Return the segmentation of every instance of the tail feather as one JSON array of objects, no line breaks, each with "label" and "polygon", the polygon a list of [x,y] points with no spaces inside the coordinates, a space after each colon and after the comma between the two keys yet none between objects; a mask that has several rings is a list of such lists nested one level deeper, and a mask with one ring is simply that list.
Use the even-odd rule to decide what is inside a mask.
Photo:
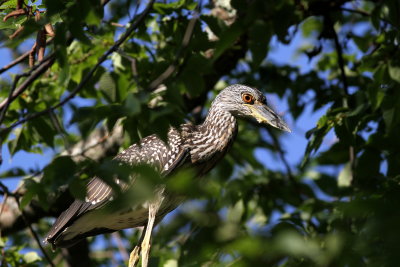
[{"label": "tail feather", "polygon": [[68,209],[61,213],[61,214],[57,219],[50,230],[49,231],[45,239],[44,240],[44,244],[49,243],[53,245],[57,245],[55,242],[56,240],[62,232],[78,218],[80,217],[78,216],[82,214],[89,208],[90,204],[79,200],[75,200]]}]

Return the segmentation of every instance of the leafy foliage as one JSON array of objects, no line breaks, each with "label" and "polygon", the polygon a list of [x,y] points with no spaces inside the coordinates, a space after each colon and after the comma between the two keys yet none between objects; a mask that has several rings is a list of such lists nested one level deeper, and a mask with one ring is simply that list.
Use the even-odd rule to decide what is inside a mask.
[{"label": "leafy foliage", "polygon": [[[308,144],[301,159],[288,162],[275,131],[266,131],[250,123],[241,123],[237,140],[231,151],[207,177],[199,181],[191,181],[187,173],[178,174],[165,183],[171,191],[186,195],[188,202],[160,225],[153,239],[151,263],[156,266],[397,266],[400,192],[400,140],[400,52],[399,48],[400,6],[398,0],[374,1],[321,0],[279,1],[246,1],[232,0],[228,6],[217,0],[200,2],[192,0],[157,1],[131,36],[108,57],[81,89],[77,87],[101,57],[139,16],[147,3],[140,1],[102,1],[92,0],[70,1],[11,1],[0,1],[0,37],[4,47],[18,55],[36,40],[36,33],[49,24],[53,26],[55,33],[54,39],[46,45],[46,56],[54,55],[55,60],[41,75],[37,75],[9,105],[1,104],[1,140],[12,156],[21,151],[36,153],[53,151],[54,158],[37,176],[23,179],[26,190],[20,201],[20,209],[33,204],[46,215],[58,213],[65,207],[55,200],[67,185],[75,198],[83,198],[87,179],[102,172],[104,181],[113,186],[113,173],[129,177],[128,170],[120,169],[108,159],[98,162],[86,158],[82,160],[68,153],[80,139],[88,139],[103,126],[110,131],[117,125],[123,127],[124,137],[121,149],[154,132],[164,139],[169,127],[178,125],[185,120],[199,123],[207,107],[213,91],[233,83],[245,83],[281,97],[287,104],[295,126],[307,110],[326,110],[313,129],[307,129]],[[13,231],[7,239],[0,239],[0,248],[3,252],[2,266],[33,266],[46,263],[45,257],[23,248],[39,248],[34,240],[25,233]],[[266,59],[272,52],[273,42],[294,45],[297,53],[308,57],[310,66],[304,69],[298,66],[277,64]],[[1,77],[0,99],[5,101],[11,91],[21,87],[34,73],[23,64],[25,75]],[[94,263],[110,265],[111,261],[105,252],[121,253],[106,235],[102,248],[90,254]],[[141,168],[136,169],[150,182],[132,193],[148,192],[142,189],[162,182],[149,170]],[[129,249],[138,239],[137,232],[123,231],[120,238]],[[28,175],[26,170],[16,167],[2,174],[1,178]],[[265,164],[257,154],[259,150],[275,155],[277,163]],[[35,226],[41,236],[49,229],[49,221],[41,219]],[[18,8],[26,10],[24,14],[3,19]],[[293,43],[299,33],[307,44]],[[52,109],[71,94],[75,97],[60,106]],[[123,259],[115,256],[114,263],[124,265]],[[132,197],[122,195],[121,202],[132,201]],[[333,135],[336,141],[326,144],[327,137]],[[21,32],[12,39],[7,38],[22,27]],[[34,66],[39,67],[50,60],[45,58]],[[54,261],[60,252],[48,253]],[[32,19],[41,11],[40,19]],[[283,168],[267,168],[274,164]],[[15,127],[15,122],[27,120]],[[28,117],[43,112],[35,118]]]}]

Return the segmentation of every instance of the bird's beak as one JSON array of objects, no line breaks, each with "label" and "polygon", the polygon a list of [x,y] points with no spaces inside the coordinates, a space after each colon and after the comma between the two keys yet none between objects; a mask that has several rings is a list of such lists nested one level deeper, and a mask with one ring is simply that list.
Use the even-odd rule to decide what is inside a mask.
[{"label": "bird's beak", "polygon": [[287,124],[269,107],[265,104],[257,101],[252,105],[248,104],[243,104],[246,106],[250,109],[251,113],[251,116],[255,118],[259,123],[265,123],[284,131],[291,132],[291,131]]}]

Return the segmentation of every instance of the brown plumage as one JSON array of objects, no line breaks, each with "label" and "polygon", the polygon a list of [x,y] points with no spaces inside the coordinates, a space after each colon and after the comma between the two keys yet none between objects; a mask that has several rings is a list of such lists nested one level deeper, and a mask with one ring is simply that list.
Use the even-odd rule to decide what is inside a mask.
[{"label": "brown plumage", "polygon": [[[258,90],[242,85],[233,85],[222,90],[213,102],[204,123],[200,125],[183,124],[177,129],[171,127],[166,143],[154,135],[144,138],[137,144],[131,146],[116,156],[115,160],[133,165],[142,164],[149,164],[158,170],[164,177],[184,165],[194,169],[197,177],[205,174],[214,167],[229,149],[237,133],[237,117],[251,117],[262,123],[266,123],[285,131],[290,131],[286,124],[267,106],[264,95]],[[99,178],[95,177],[88,183],[85,201],[75,200],[68,209],[61,214],[44,240],[55,246],[61,247],[70,246],[85,237],[118,230],[137,227],[146,225],[148,218],[148,209],[146,205],[130,207],[110,213],[104,213],[101,208],[113,198],[113,193],[111,188]],[[163,201],[156,215],[156,221],[161,220],[168,213],[178,206],[182,199],[171,196],[163,190],[157,190],[157,194],[162,195]],[[129,186],[116,178],[116,182],[124,190]]]}]

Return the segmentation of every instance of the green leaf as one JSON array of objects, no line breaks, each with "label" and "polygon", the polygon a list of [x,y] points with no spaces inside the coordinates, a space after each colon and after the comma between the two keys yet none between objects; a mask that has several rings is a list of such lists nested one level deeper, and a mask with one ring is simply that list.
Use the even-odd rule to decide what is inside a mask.
[{"label": "green leaf", "polygon": [[320,18],[314,16],[310,16],[312,17],[309,17],[303,22],[301,27],[302,31],[304,37],[311,37],[311,36],[314,32],[318,33],[322,30],[323,26],[323,25]]},{"label": "green leaf", "polygon": [[119,118],[128,115],[130,109],[126,109],[123,105],[119,104],[112,104],[110,105],[105,105],[94,107],[81,107],[75,111],[71,120],[71,124],[77,122],[80,130],[83,136],[87,136],[90,132],[90,131],[94,129],[97,124],[103,120],[108,119],[111,121],[115,121]]},{"label": "green leaf", "polygon": [[342,142],[338,142],[336,143],[330,147],[330,149],[321,153],[318,158],[318,163],[322,165],[333,165],[344,164],[344,163],[349,161],[349,157],[348,146],[345,146]]},{"label": "green leaf", "polygon": [[351,165],[351,163],[347,163],[343,168],[339,174],[338,179],[338,187],[350,187],[353,179]]},{"label": "green leaf", "polygon": [[14,167],[10,169],[1,173],[0,176],[0,178],[5,178],[18,177],[25,176],[26,174],[26,173],[22,168],[16,167]]},{"label": "green leaf", "polygon": [[395,116],[396,110],[393,108],[389,109],[387,109],[383,111],[383,118],[385,122],[387,132],[391,132],[392,127],[395,121]]},{"label": "green leaf", "polygon": [[372,109],[375,110],[379,108],[384,98],[385,94],[376,84],[373,84],[368,86],[368,97],[371,104]]},{"label": "green leaf", "polygon": [[128,93],[128,94],[124,102],[124,107],[127,115],[130,116],[135,116],[140,113],[141,109],[141,104],[139,100],[137,99],[133,93]]},{"label": "green leaf", "polygon": [[24,254],[23,258],[25,262],[29,264],[32,263],[37,262],[35,261],[40,261],[41,259],[41,257],[36,253],[38,252],[29,252],[25,254]]},{"label": "green leaf", "polygon": [[15,18],[10,18],[6,21],[4,23],[3,18],[6,16],[0,15],[0,30],[7,30],[5,29],[15,30],[19,29],[22,25],[27,19],[27,17],[26,16],[22,16]]},{"label": "green leaf", "polygon": [[101,76],[98,84],[99,88],[109,102],[112,103],[116,101],[116,93],[117,95],[116,85],[114,80],[110,72],[104,72],[102,76]]},{"label": "green leaf", "polygon": [[83,181],[77,178],[74,179],[73,178],[69,184],[69,190],[73,197],[76,199],[84,200],[86,195],[86,182]]},{"label": "green leaf", "polygon": [[267,54],[269,41],[272,36],[272,30],[270,25],[261,20],[257,20],[250,29],[250,35],[249,46],[252,53],[252,65],[257,68],[265,58]]},{"label": "green leaf", "polygon": [[356,35],[352,36],[352,38],[356,44],[359,49],[363,52],[366,53],[373,44],[373,42],[372,37],[368,34],[366,33],[365,35],[361,37]]},{"label": "green leaf", "polygon": [[34,190],[28,190],[22,197],[20,200],[20,204],[19,206],[20,210],[23,210],[31,201],[36,194],[37,192]]},{"label": "green leaf", "polygon": [[11,155],[13,155],[18,151],[22,149],[28,149],[27,145],[26,147],[27,142],[25,138],[25,132],[24,128],[19,128],[21,129],[16,129],[14,132],[15,136],[16,137],[8,142],[8,148]]},{"label": "green leaf", "polygon": [[202,21],[206,22],[207,25],[213,33],[214,34],[218,37],[219,37],[224,30],[226,30],[227,27],[223,21],[213,16],[206,15],[201,17]]},{"label": "green leaf", "polygon": [[0,9],[15,9],[17,5],[18,0],[10,0],[6,1],[2,1],[2,4],[0,5]]},{"label": "green leaf", "polygon": [[30,121],[30,125],[44,143],[46,143],[49,147],[53,147],[54,145],[54,138],[57,133],[50,121],[50,118],[40,117],[34,120]]},{"label": "green leaf", "polygon": [[173,1],[169,3],[163,3],[157,2],[153,4],[153,7],[156,12],[163,15],[172,13],[174,11],[177,9],[181,8],[185,3],[187,1],[183,0],[179,0],[177,1]]},{"label": "green leaf", "polygon": [[393,63],[389,63],[388,68],[389,66],[388,70],[390,77],[397,82],[400,83],[400,66],[396,65],[393,65]]},{"label": "green leaf", "polygon": [[238,21],[234,23],[234,24],[221,34],[219,41],[217,42],[215,50],[213,59],[215,60],[227,49],[233,46],[236,41],[237,41],[239,36],[243,33],[244,29],[243,24],[242,26],[241,21]]},{"label": "green leaf", "polygon": [[54,158],[52,162],[44,168],[42,181],[48,183],[49,183],[53,186],[53,190],[56,190],[59,186],[64,184],[71,180],[74,177],[77,167],[76,163],[68,156],[60,156],[55,158]]},{"label": "green leaf", "polygon": [[87,15],[85,20],[88,24],[95,25],[99,25],[101,22],[102,16],[98,16],[100,15],[93,9],[90,9],[90,10]]}]

